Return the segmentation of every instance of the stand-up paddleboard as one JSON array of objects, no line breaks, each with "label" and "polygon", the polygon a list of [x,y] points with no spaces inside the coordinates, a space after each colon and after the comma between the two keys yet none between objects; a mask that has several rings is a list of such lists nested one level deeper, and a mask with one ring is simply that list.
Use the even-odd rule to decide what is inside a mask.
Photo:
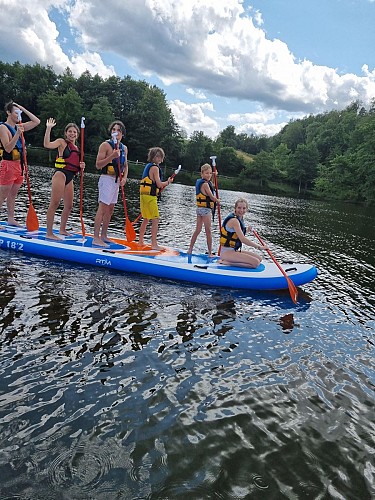
[{"label": "stand-up paddleboard", "polygon": [[[30,232],[24,227],[17,227],[8,225],[4,222],[0,222],[0,249],[14,251],[37,256],[62,260],[87,265],[163,278],[207,285],[241,289],[264,290],[275,290],[288,288],[287,280],[273,262],[264,262],[256,269],[250,269],[231,266],[224,266],[218,263],[219,257],[209,258],[203,254],[195,254],[189,255],[181,250],[165,247],[160,251],[152,250],[150,246],[139,247],[136,243],[119,238],[111,238],[111,242],[107,248],[94,246],[92,236],[87,235],[73,234],[59,241],[46,239],[46,228],[40,227],[38,231]],[[318,274],[316,267],[310,264],[287,263],[281,265],[296,287],[305,284],[313,280]]]}]

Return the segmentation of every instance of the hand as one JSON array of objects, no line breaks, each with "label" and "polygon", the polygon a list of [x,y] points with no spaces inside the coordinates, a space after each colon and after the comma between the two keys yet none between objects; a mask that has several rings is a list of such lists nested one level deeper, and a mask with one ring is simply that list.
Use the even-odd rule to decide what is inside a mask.
[{"label": "hand", "polygon": [[110,154],[111,159],[119,158],[121,153],[122,152],[118,149],[114,149],[111,155]]},{"label": "hand", "polygon": [[124,177],[122,177],[120,181],[120,186],[123,187],[126,183],[126,178]]},{"label": "hand", "polygon": [[49,128],[53,128],[56,124],[56,122],[54,118],[48,118],[46,122],[46,127]]},{"label": "hand", "polygon": [[24,126],[22,122],[17,124],[17,128],[16,132],[18,135],[19,137],[24,131]]},{"label": "hand", "polygon": [[169,177],[168,180],[168,182],[169,184],[173,182],[174,178],[173,177]]},{"label": "hand", "polygon": [[80,164],[79,165],[81,170],[84,170],[85,168],[85,162],[80,162]]}]

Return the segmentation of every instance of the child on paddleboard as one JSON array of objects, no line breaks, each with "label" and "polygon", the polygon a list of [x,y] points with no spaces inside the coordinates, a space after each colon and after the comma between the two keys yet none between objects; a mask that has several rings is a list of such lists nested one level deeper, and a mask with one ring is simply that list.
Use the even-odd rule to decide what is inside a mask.
[{"label": "child on paddleboard", "polygon": [[[22,133],[34,128],[40,124],[40,120],[33,114],[25,108],[15,102],[11,101],[5,105],[5,110],[7,117],[5,122],[0,122],[0,210],[4,201],[7,200],[7,219],[9,225],[17,226],[21,225],[15,219],[15,201],[19,190],[24,180],[24,153],[22,143]],[[19,117],[21,112],[25,113],[30,120],[20,123]]]},{"label": "child on paddleboard", "polygon": [[144,236],[149,220],[151,220],[151,247],[155,250],[161,250],[157,242],[157,237],[159,221],[158,198],[161,191],[173,181],[173,177],[170,177],[164,182],[162,172],[160,165],[164,160],[165,154],[162,148],[158,147],[149,148],[148,154],[147,163],[144,169],[140,186],[140,207],[143,220],[140,227],[138,246],[144,246]]},{"label": "child on paddleboard", "polygon": [[222,224],[220,235],[220,243],[221,247],[219,264],[231,266],[232,265],[240,267],[257,268],[260,264],[262,260],[261,256],[254,252],[244,251],[240,248],[245,244],[259,250],[267,250],[269,247],[257,244],[248,239],[245,235],[247,230],[243,218],[248,209],[248,203],[244,198],[238,198],[235,203],[234,212],[229,214],[225,219]]},{"label": "child on paddleboard", "polygon": [[191,254],[195,243],[204,225],[206,237],[209,257],[213,257],[212,250],[212,243],[211,224],[212,214],[216,203],[220,201],[215,195],[215,189],[211,181],[212,175],[212,166],[207,163],[201,166],[201,178],[196,180],[196,227],[191,239],[187,254]]},{"label": "child on paddleboard", "polygon": [[128,148],[121,142],[126,132],[125,126],[123,122],[116,120],[109,127],[109,132],[112,138],[102,143],[99,147],[96,162],[96,168],[101,171],[98,183],[98,188],[99,192],[98,197],[98,208],[95,216],[93,246],[107,247],[111,241],[108,237],[108,229],[115,205],[118,199],[119,187],[123,187],[127,181],[128,173]]},{"label": "child on paddleboard", "polygon": [[61,240],[58,236],[53,233],[53,226],[55,213],[62,199],[64,207],[61,214],[59,234],[63,236],[68,236],[69,234],[66,227],[69,216],[73,207],[74,193],[74,189],[73,178],[85,168],[85,163],[80,161],[80,152],[76,143],[78,139],[80,131],[79,127],[74,123],[68,123],[64,129],[64,137],[51,141],[51,129],[56,126],[56,122],[54,118],[47,118],[46,127],[44,138],[44,147],[50,149],[57,149],[58,151],[55,163],[55,170],[52,177],[52,185],[50,202],[46,218],[46,239]]}]

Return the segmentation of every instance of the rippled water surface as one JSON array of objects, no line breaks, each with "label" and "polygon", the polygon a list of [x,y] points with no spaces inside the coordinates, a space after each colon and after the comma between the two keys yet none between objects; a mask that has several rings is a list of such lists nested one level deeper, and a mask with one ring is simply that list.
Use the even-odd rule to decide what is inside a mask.
[{"label": "rippled water surface", "polygon": [[[251,207],[247,220],[267,242],[277,259],[315,263],[320,273],[316,280],[300,289],[299,305],[294,306],[287,292],[248,292],[184,284],[138,275],[129,275],[0,251],[0,499],[329,499],[372,499],[375,494],[374,439],[375,209],[361,207],[247,194]],[[186,249],[195,223],[194,188],[175,184],[163,193],[159,242]],[[50,170],[33,167],[32,174],[34,204],[43,225],[50,191]],[[85,174],[85,230],[92,230],[96,206],[96,175]],[[131,219],[139,214],[137,183],[130,180],[125,191]],[[222,212],[229,213],[239,193],[221,190]],[[120,202],[113,217],[112,234],[123,234],[124,216]],[[21,217],[26,217],[26,190],[21,191],[18,202]],[[71,227],[80,230],[78,205],[71,218]],[[205,251],[205,240],[202,234],[195,249]]]}]

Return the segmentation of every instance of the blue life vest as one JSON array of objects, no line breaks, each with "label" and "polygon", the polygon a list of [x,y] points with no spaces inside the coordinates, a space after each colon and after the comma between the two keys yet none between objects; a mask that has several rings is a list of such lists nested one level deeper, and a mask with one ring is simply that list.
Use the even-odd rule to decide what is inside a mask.
[{"label": "blue life vest", "polygon": [[[121,143],[117,143],[119,147],[120,153],[120,157],[114,159],[104,167],[101,169],[101,173],[109,175],[115,175],[116,177],[115,182],[117,182],[121,171],[121,175],[124,171],[126,162],[126,158],[125,145]],[[115,149],[115,142],[111,139],[106,141],[110,144],[113,149]],[[119,168],[119,162],[120,164],[120,171]]]},{"label": "blue life vest", "polygon": [[235,218],[239,221],[243,234],[246,234],[246,227],[242,219],[238,218],[234,213],[230,213],[225,219],[222,225],[220,233],[220,245],[224,247],[228,247],[233,248],[237,251],[242,247],[242,243],[238,237],[237,233],[234,231],[229,231],[226,229],[226,225],[231,219]]},{"label": "blue life vest", "polygon": [[140,194],[143,195],[159,196],[160,192],[160,188],[158,188],[156,184],[149,176],[149,171],[152,166],[157,166],[159,169],[159,176],[161,181],[163,181],[163,176],[162,172],[161,167],[154,163],[148,163],[145,167],[143,172],[142,177],[140,184]]},{"label": "blue life vest", "polygon": [[197,207],[204,208],[209,208],[213,209],[215,205],[215,204],[214,200],[213,202],[210,197],[202,193],[201,192],[201,188],[204,183],[207,183],[213,195],[215,194],[215,189],[211,181],[205,181],[207,180],[201,178],[196,181],[196,203]]},{"label": "blue life vest", "polygon": [[[22,142],[21,137],[19,137],[16,143],[14,148],[11,152],[7,152],[3,146],[0,141],[0,156],[2,159],[16,161],[20,160],[21,161],[21,165],[23,165],[23,157],[22,152],[23,154]],[[5,125],[8,129],[13,137],[14,137],[16,133],[16,129],[4,122],[0,122],[0,125]]]}]

